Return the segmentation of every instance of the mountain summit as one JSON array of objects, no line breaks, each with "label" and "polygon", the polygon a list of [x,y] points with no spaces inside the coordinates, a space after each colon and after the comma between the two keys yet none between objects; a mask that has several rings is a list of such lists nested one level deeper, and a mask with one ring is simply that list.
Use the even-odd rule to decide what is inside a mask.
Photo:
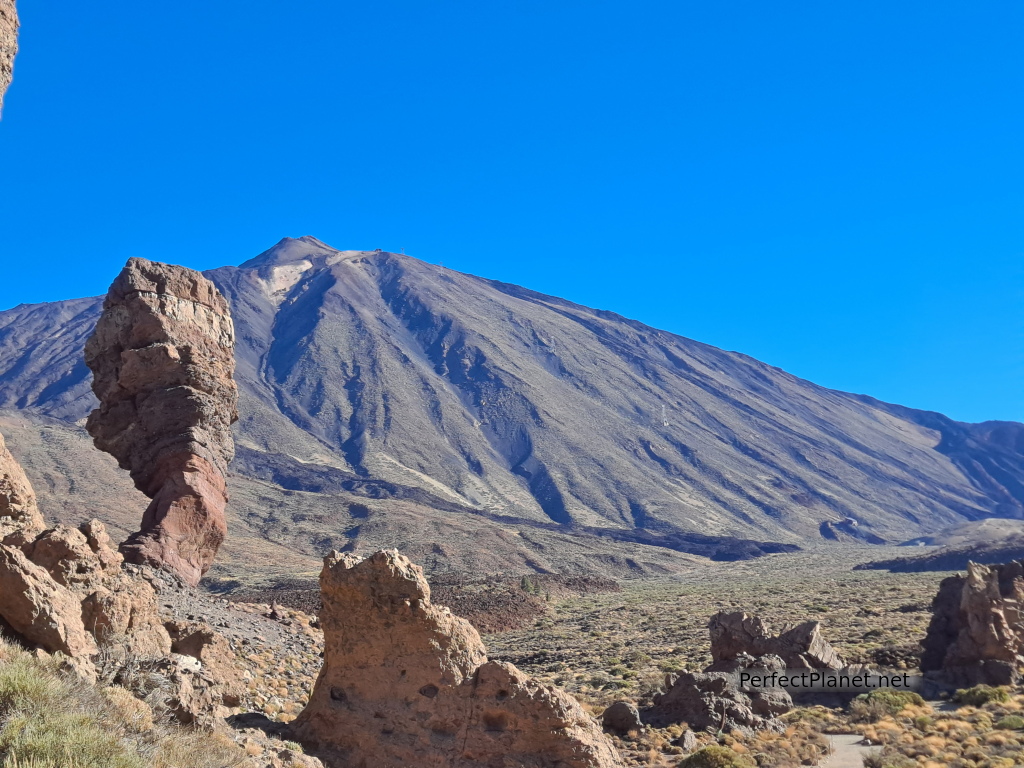
[{"label": "mountain summit", "polygon": [[[640,570],[669,568],[678,551],[729,558],[824,540],[901,541],[968,520],[991,516],[1024,517],[1024,424],[963,425],[942,416],[819,387],[743,355],[724,351],[607,312],[383,251],[339,251],[311,237],[284,240],[243,265],[205,272],[231,303],[237,334],[236,359],[240,394],[235,483],[260,483],[261,491],[233,492],[236,515],[264,537],[312,555],[329,546],[399,545],[434,568]],[[80,347],[99,314],[99,298],[22,306],[0,313],[0,408],[72,424],[94,408]]]}]

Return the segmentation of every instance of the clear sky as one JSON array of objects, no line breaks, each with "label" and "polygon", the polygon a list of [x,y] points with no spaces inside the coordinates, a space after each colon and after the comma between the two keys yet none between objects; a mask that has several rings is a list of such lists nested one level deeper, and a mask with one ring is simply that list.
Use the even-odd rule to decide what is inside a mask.
[{"label": "clear sky", "polygon": [[1010,1],[713,2],[622,0],[296,0],[61,3],[21,0],[22,48],[0,129],[0,307],[102,293],[127,257],[136,255],[202,268],[241,263],[286,236],[313,235],[339,248],[384,248],[614,311],[698,340],[746,353],[818,383],[971,420],[1024,419],[1024,2]]}]

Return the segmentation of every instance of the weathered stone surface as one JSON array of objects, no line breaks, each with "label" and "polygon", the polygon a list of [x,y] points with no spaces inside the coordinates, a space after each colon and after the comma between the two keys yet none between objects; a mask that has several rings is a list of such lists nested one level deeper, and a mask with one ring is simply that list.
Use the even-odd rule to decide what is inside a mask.
[{"label": "weathered stone surface", "polygon": [[94,520],[77,529],[62,525],[42,532],[34,541],[23,547],[32,561],[45,569],[56,582],[64,586],[85,589],[99,585],[106,579],[120,572],[122,557],[111,547],[109,538],[101,522]]},{"label": "weathered stone surface", "polygon": [[923,646],[921,669],[925,672],[940,672],[952,683],[959,685],[989,684],[994,685],[1012,684],[1019,680],[1021,666],[1024,661],[1024,561],[1013,561],[1004,565],[988,566],[969,563],[967,575],[956,575],[943,580],[932,606],[933,614]]},{"label": "weathered stone surface", "polygon": [[2,112],[4,95],[13,78],[13,65],[15,56],[17,52],[17,35],[19,23],[14,0],[0,0],[0,112]]},{"label": "weathered stone surface", "polygon": [[21,550],[13,547],[0,546],[0,616],[27,641],[38,645],[51,652],[58,651],[72,658],[86,661],[98,651],[94,639],[86,630],[82,620],[81,601],[71,590],[55,582],[45,569],[29,561]]},{"label": "weathered stone surface", "polygon": [[171,638],[171,652],[194,658],[201,662],[201,669],[216,688],[213,694],[217,702],[227,707],[238,707],[247,687],[235,662],[234,654],[227,639],[205,623],[188,621],[173,621],[164,624]]},{"label": "weathered stone surface", "polygon": [[776,718],[793,708],[792,697],[783,689],[741,689],[733,672],[743,669],[752,669],[762,673],[785,670],[785,664],[780,657],[771,655],[754,658],[744,654],[733,660],[735,667],[727,672],[685,673],[666,676],[666,692],[654,697],[653,706],[642,713],[644,721],[659,727],[686,722],[694,730],[726,731],[740,729],[769,730],[782,730],[782,723]]},{"label": "weathered stone surface", "polygon": [[293,725],[298,738],[319,748],[327,765],[369,768],[402,765],[429,767],[489,768],[496,766],[603,768],[621,765],[608,739],[574,699],[559,690],[536,683],[509,664],[489,662],[479,634],[468,622],[431,603],[430,590],[421,569],[395,551],[386,551],[357,563],[354,558],[335,554],[326,558],[321,580],[323,607],[320,618],[325,634],[324,665],[306,709]]},{"label": "weathered stone surface", "polygon": [[87,678],[95,677],[94,656],[102,649],[109,657],[155,660],[167,655],[171,648],[170,637],[160,621],[156,592],[139,573],[122,570],[121,557],[113,548],[102,524],[94,519],[75,529],[64,526],[46,530],[16,546],[0,545],[0,617],[25,640],[50,653],[60,652],[68,656],[73,667]]},{"label": "weathered stone surface", "polygon": [[235,450],[229,427],[237,420],[233,354],[234,332],[227,301],[205,277],[190,269],[132,258],[111,286],[100,320],[85,347],[85,359],[93,374],[93,389],[101,404],[88,418],[87,427],[97,447],[112,454],[129,471],[137,487],[153,500],[143,515],[142,528],[120,547],[127,561],[169,569],[194,587],[211,564],[226,534],[225,509],[227,498],[224,475]]},{"label": "weathered stone surface", "polygon": [[125,573],[120,573],[115,577],[111,577],[101,586],[87,595],[82,602],[82,614],[85,627],[95,638],[99,644],[112,652],[142,660],[153,660],[162,658],[171,652],[171,640],[159,617],[156,592],[145,579]]},{"label": "weathered stone surface", "polygon": [[43,519],[37,505],[35,494],[22,468],[7,449],[2,435],[0,435],[0,542],[5,541],[9,536],[21,534],[27,537],[33,537],[44,528]]},{"label": "weathered stone surface", "polygon": [[641,731],[643,726],[638,709],[634,704],[624,701],[617,701],[610,706],[602,713],[602,725],[605,731],[620,734],[626,734],[632,731]]},{"label": "weathered stone surface", "polygon": [[822,636],[819,622],[809,621],[785,630],[778,635],[773,635],[763,619],[740,612],[720,612],[712,617],[709,623],[713,663],[707,671],[730,671],[730,662],[744,654],[754,657],[773,655],[780,657],[788,668],[825,669],[841,669],[846,665],[836,651]]}]

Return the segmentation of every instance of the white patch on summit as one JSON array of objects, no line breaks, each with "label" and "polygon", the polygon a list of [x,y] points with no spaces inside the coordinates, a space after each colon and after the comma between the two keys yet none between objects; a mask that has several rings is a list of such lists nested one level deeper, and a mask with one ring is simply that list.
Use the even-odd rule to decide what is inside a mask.
[{"label": "white patch on summit", "polygon": [[297,262],[271,267],[267,278],[261,278],[264,289],[268,296],[279,305],[283,300],[288,291],[301,280],[304,273],[313,268],[312,262],[305,260]]}]

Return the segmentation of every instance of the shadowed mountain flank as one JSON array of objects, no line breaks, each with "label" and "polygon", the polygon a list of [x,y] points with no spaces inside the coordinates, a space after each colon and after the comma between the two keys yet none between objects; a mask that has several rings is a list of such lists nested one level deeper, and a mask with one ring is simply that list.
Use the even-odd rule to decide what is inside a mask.
[{"label": "shadowed mountain flank", "polygon": [[[376,500],[384,517],[402,526],[387,504],[413,505],[425,516],[497,532],[515,543],[517,568],[529,562],[531,549],[547,567],[559,565],[551,542],[573,539],[627,560],[621,546],[715,554],[715,540],[727,543],[719,557],[735,556],[734,539],[748,555],[764,554],[757,541],[792,545],[824,538],[899,541],[976,518],[1024,516],[1023,426],[1009,423],[966,425],[941,416],[825,389],[740,354],[727,352],[607,312],[382,251],[339,251],[309,237],[286,240],[247,263],[205,272],[228,300],[235,323],[239,406],[237,475],[295,495]],[[80,347],[99,314],[99,299],[16,307],[0,314],[0,406],[74,423],[94,407]],[[429,568],[435,544],[440,567],[458,567],[467,550],[448,540],[388,541],[378,543],[408,549]],[[326,525],[321,537],[359,541],[375,522],[351,518],[337,531]],[[543,547],[522,544],[535,535],[546,538]]]}]

